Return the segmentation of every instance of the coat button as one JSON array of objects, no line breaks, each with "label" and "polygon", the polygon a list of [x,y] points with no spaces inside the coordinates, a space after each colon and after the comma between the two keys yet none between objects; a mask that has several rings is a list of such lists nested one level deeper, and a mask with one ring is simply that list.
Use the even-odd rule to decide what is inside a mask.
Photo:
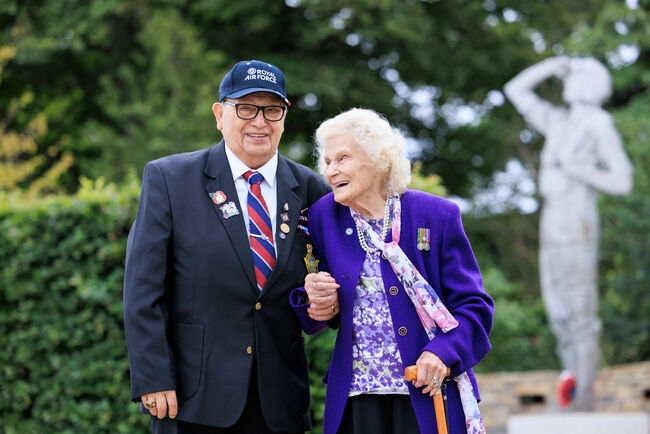
[{"label": "coat button", "polygon": [[407,333],[407,328],[402,326],[398,330],[398,334],[401,336],[405,336]]},{"label": "coat button", "polygon": [[391,286],[389,290],[390,295],[392,295],[394,296],[398,294],[398,288],[395,286]]},{"label": "coat button", "polygon": [[260,309],[261,311],[262,304],[261,306],[261,302],[257,302],[255,305],[255,310],[259,311]]},{"label": "coat button", "polygon": [[252,354],[252,347],[250,346],[249,345],[246,349],[246,353],[248,354]]}]

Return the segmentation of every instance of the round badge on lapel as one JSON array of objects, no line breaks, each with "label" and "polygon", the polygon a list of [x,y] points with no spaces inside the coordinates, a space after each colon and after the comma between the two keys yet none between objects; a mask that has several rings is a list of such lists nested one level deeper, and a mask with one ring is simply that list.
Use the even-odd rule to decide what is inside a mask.
[{"label": "round badge on lapel", "polygon": [[218,191],[214,193],[213,200],[215,204],[219,205],[225,202],[226,198],[226,196],[222,191]]}]

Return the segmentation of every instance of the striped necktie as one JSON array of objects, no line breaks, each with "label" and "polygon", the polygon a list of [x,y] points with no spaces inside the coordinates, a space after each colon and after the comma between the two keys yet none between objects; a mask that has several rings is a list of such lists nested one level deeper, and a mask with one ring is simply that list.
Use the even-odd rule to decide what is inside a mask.
[{"label": "striped necktie", "polygon": [[264,178],[260,173],[253,171],[247,171],[243,176],[245,180],[249,182],[249,190],[247,198],[247,205],[249,220],[250,243],[252,252],[254,267],[258,289],[261,292],[275,264],[276,260],[270,217],[268,208],[261,192],[260,185]]}]

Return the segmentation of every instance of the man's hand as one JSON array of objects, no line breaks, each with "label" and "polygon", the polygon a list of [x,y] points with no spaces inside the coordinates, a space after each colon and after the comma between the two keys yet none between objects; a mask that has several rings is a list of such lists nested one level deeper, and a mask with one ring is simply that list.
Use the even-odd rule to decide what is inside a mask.
[{"label": "man's hand", "polygon": [[145,407],[148,409],[152,416],[156,416],[160,419],[163,419],[167,414],[168,409],[169,411],[169,416],[172,420],[177,416],[178,410],[178,404],[175,390],[165,390],[167,391],[162,391],[146,394],[141,397],[141,400]]},{"label": "man's hand", "polygon": [[312,273],[308,274],[305,278],[305,289],[309,298],[310,306],[307,311],[312,319],[319,321],[326,321],[334,317],[340,310],[339,306],[338,291],[339,286],[329,273],[325,272],[319,272],[318,274]]}]

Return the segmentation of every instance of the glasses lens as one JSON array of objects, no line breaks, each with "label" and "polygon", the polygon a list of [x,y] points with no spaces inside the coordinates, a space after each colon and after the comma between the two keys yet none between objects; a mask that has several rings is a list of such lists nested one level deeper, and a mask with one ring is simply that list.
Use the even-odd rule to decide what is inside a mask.
[{"label": "glasses lens", "polygon": [[276,121],[281,119],[283,115],[284,111],[284,107],[280,106],[267,106],[263,108],[263,113],[266,119],[272,121]]},{"label": "glasses lens", "polygon": [[245,119],[253,119],[257,114],[257,108],[255,105],[243,104],[237,104],[236,108],[237,110],[237,114],[240,118]]}]

